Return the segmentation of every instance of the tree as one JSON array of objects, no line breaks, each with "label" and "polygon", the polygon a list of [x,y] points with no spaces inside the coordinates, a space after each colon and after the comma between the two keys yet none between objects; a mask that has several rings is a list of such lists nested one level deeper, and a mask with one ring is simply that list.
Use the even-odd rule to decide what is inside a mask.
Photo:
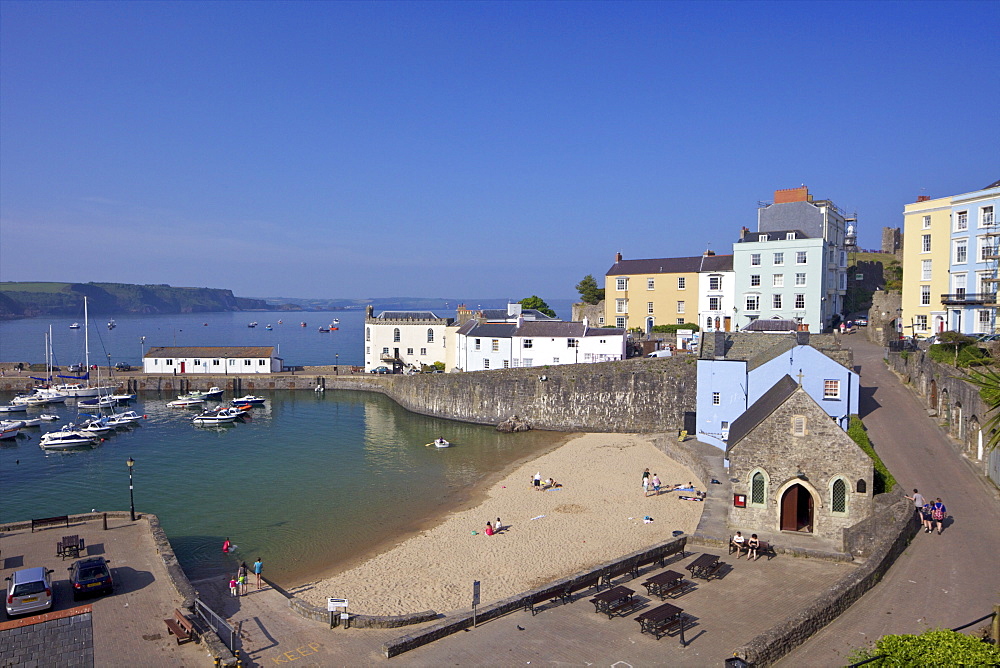
[{"label": "tree", "polygon": [[596,305],[605,298],[605,289],[599,288],[597,283],[593,276],[588,274],[576,285],[576,289],[579,293],[583,302],[592,305]]},{"label": "tree", "polygon": [[990,416],[983,424],[981,428],[982,432],[990,434],[986,447],[990,450],[995,449],[1000,442],[1000,374],[993,368],[988,367],[971,371],[967,380],[972,384],[978,387],[980,396],[988,408],[986,414]]},{"label": "tree", "polygon": [[537,296],[534,295],[523,299],[519,302],[524,309],[534,309],[550,317],[556,317],[555,311],[550,308],[546,302]]}]

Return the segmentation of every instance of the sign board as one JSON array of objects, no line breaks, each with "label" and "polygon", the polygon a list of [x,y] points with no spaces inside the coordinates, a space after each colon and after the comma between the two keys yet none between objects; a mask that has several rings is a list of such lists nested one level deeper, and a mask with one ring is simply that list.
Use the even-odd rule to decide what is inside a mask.
[{"label": "sign board", "polygon": [[474,581],[473,586],[473,601],[472,605],[477,607],[480,603],[480,581]]},{"label": "sign board", "polygon": [[346,609],[348,606],[348,599],[332,598],[328,598],[328,612],[334,612],[338,608],[342,608]]}]

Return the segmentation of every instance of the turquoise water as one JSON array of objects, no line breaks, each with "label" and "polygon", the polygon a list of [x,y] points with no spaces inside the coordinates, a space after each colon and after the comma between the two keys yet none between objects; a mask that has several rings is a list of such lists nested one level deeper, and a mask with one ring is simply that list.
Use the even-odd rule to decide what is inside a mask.
[{"label": "turquoise water", "polygon": [[[409,413],[381,395],[361,392],[275,392],[248,422],[217,428],[194,427],[190,422],[193,412],[165,407],[173,395],[143,397],[133,408],[149,417],[135,428],[113,434],[94,450],[48,453],[38,448],[39,429],[23,430],[28,436],[0,444],[0,522],[102,510],[129,509],[127,458],[134,458],[134,489],[136,510],[158,515],[186,572],[193,580],[229,571],[232,561],[221,554],[221,544],[227,536],[239,547],[233,558],[249,561],[263,556],[268,574],[281,584],[292,585],[338,567],[463,504],[470,493],[482,489],[485,480],[520,459],[553,446],[562,436],[548,431],[501,435],[491,428],[436,419]],[[75,405],[47,407],[65,418],[61,423],[76,416]],[[456,445],[442,450],[424,445],[440,435]]]}]

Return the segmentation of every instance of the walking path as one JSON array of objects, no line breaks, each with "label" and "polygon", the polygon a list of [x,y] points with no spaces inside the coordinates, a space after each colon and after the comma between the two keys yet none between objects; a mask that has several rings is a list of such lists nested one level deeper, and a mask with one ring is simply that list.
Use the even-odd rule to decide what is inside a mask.
[{"label": "walking path", "polygon": [[893,475],[909,495],[915,487],[927,498],[942,497],[951,517],[942,535],[919,533],[889,571],[884,580],[828,626],[784,658],[778,666],[843,665],[853,650],[886,634],[919,633],[931,627],[955,628],[991,612],[1000,592],[1000,508],[997,491],[967,463],[949,438],[928,415],[922,399],[899,381],[883,362],[883,348],[852,336],[846,343],[854,350],[855,363],[861,367],[861,413],[874,446]]}]

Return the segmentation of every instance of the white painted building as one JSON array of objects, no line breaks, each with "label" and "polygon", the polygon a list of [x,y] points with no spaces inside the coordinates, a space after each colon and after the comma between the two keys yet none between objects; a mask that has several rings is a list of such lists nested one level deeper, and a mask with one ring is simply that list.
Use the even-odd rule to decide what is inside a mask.
[{"label": "white painted building", "polygon": [[143,359],[143,369],[145,373],[162,375],[199,374],[253,374],[276,373],[282,370],[282,358],[277,356],[275,346],[238,346],[188,347],[153,347],[146,352]]},{"label": "white painted building", "polygon": [[736,302],[736,281],[732,255],[706,255],[698,274],[698,324],[702,331],[732,331]]},{"label": "white painted building", "polygon": [[430,366],[437,362],[446,363],[446,330],[453,320],[440,317],[429,311],[385,311],[374,317],[372,308],[368,307],[365,325],[365,370],[370,371],[384,365],[394,372],[409,370],[419,371],[425,366]]},{"label": "white painted building", "polygon": [[475,320],[467,322],[457,331],[456,340],[455,369],[464,371],[597,362],[625,359],[626,332],[622,329],[590,327],[588,322],[528,321],[521,319],[516,323],[482,323]]}]

